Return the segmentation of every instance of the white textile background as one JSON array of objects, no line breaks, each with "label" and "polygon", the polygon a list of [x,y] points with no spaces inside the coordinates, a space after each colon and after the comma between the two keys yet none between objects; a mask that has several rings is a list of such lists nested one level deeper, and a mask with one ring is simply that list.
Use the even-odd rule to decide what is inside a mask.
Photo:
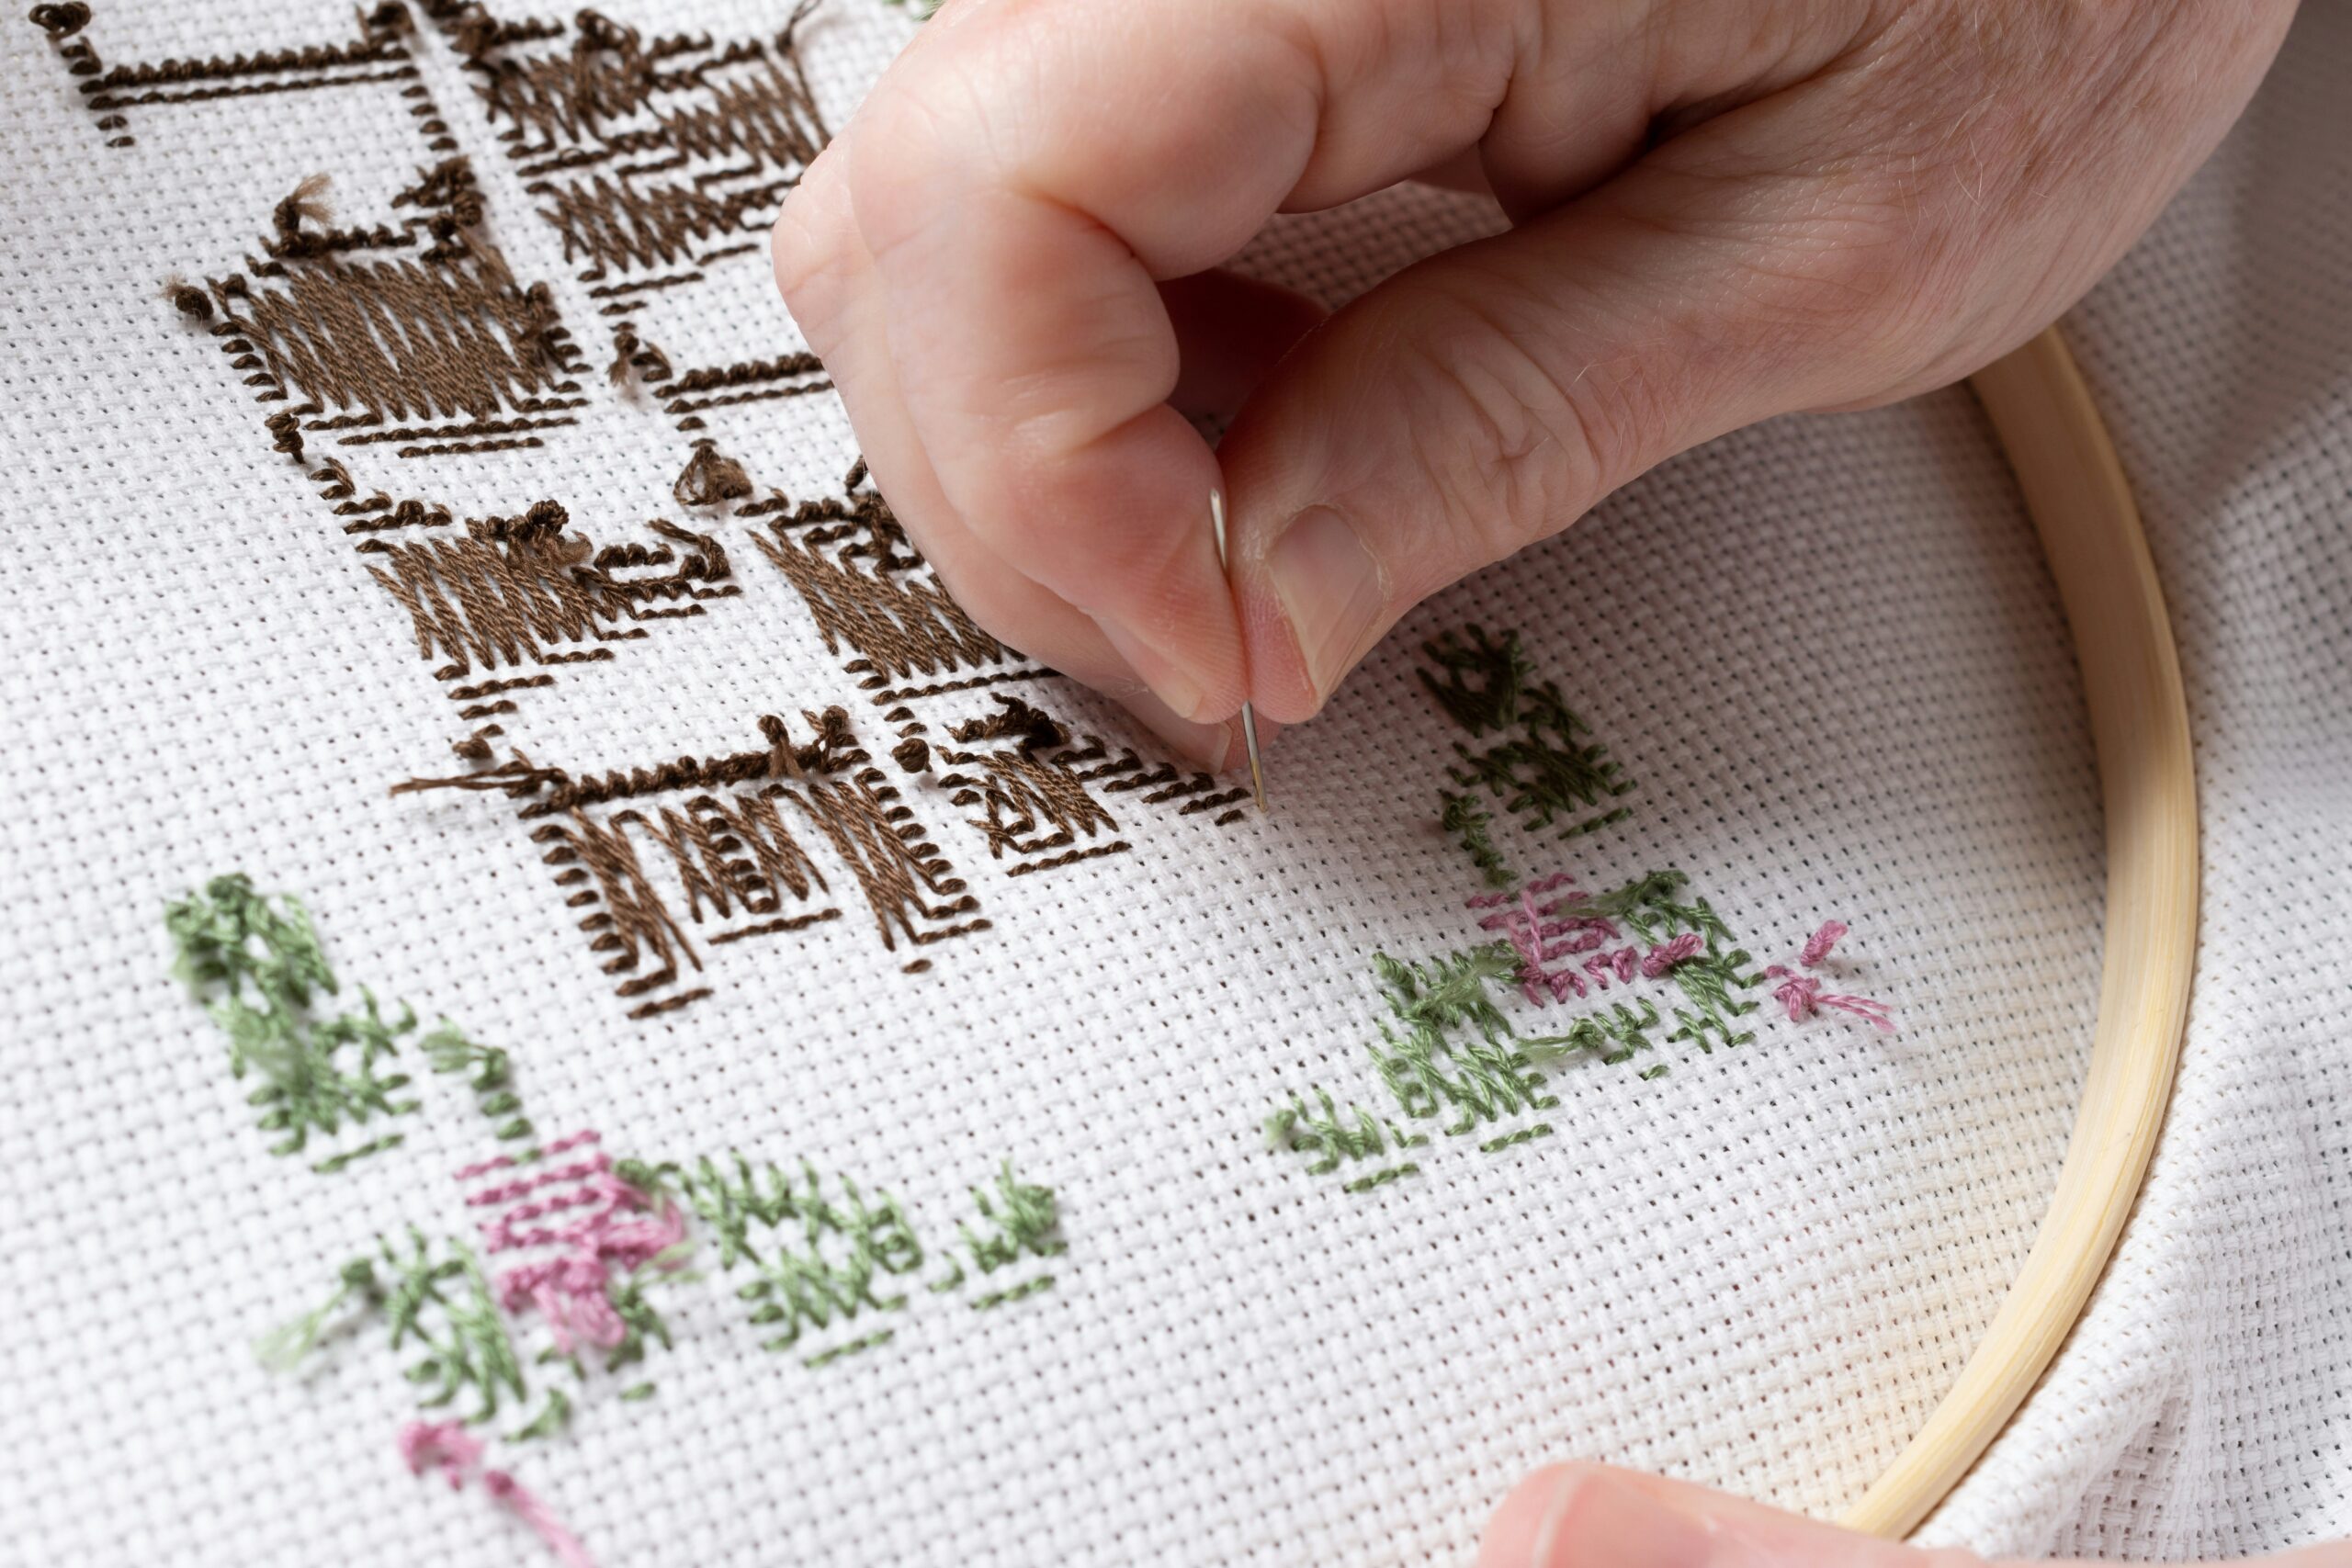
[{"label": "white textile background", "polygon": [[2182,656],[2199,770],[2204,883],[2198,971],[2177,1087],[2138,1208],[2098,1295],[2024,1413],[1928,1526],[1928,1536],[2020,1551],[2143,1558],[2236,1555],[2352,1534],[2352,9],[2309,4],[2246,118],[2144,240],[2069,319],[2066,332],[2114,436],[2143,513]]},{"label": "white textile background", "polygon": [[[401,1149],[328,1177],[267,1155],[214,1031],[165,974],[163,901],[227,868],[307,898],[341,976],[512,1049],[534,1119],[653,1159],[738,1148],[894,1190],[936,1254],[999,1158],[1057,1190],[1069,1247],[1050,1292],[985,1314],[920,1292],[892,1344],[820,1369],[763,1351],[727,1275],[658,1288],[677,1344],[652,1355],[647,1404],[592,1381],[566,1433],[496,1450],[606,1563],[1457,1562],[1519,1473],[1570,1453],[1653,1466],[1823,1513],[1855,1496],[1918,1425],[1986,1323],[2045,1203],[2070,1122],[2094,1000],[2101,872],[2096,784],[2064,626],[1997,452],[1964,392],[1860,416],[1780,421],[1668,464],[1565,536],[1439,597],[1272,761],[1279,814],[1230,825],[1108,795],[1134,852],[1012,878],[941,788],[909,782],[906,798],[994,921],[906,976],[840,881],[845,919],[769,942],[705,949],[709,1000],[631,1021],[497,797],[387,795],[400,778],[448,771],[455,724],[407,629],[218,350],[156,298],[165,276],[235,269],[296,181],[331,168],[339,215],[375,212],[424,156],[390,91],[357,88],[153,108],[109,149],[40,34],[13,17],[0,30],[0,135],[15,153],[0,231],[0,418],[10,478],[5,821],[8,879],[5,1385],[0,1562],[529,1562],[536,1548],[480,1498],[410,1479],[391,1446],[413,1394],[373,1326],[286,1379],[254,1363],[253,1337],[320,1299],[339,1263],[380,1230],[468,1228],[448,1169],[485,1150],[471,1106],[435,1082]],[[2188,661],[2208,823],[2206,944],[2179,1103],[2118,1269],[2046,1388],[1933,1526],[1942,1536],[2028,1548],[2256,1547],[2346,1528],[2346,970],[2347,482],[2345,111],[2352,27],[2308,17],[2251,120],[2075,329],[2147,510]],[[1433,822],[1453,730],[1414,679],[1418,638],[1469,620],[1514,628],[1634,781],[1626,823],[1564,847],[1506,827],[1513,863],[1602,885],[1679,865],[1765,962],[1833,914],[1852,923],[1850,983],[1895,1007],[1901,1035],[1756,1015],[1758,1040],[1646,1081],[1592,1063],[1555,1070],[1555,1136],[1495,1156],[1439,1137],[1417,1179],[1351,1195],[1262,1144],[1265,1111],[1313,1082],[1372,1106],[1373,952],[1420,957],[1470,942],[1471,868]],[[580,771],[750,745],[754,716],[842,703],[877,755],[891,737],[741,523],[718,516],[743,596],[526,696],[507,739]],[[410,461],[354,448],[359,480],[481,516],[556,496],[600,543],[667,515],[684,437],[595,375],[581,426],[537,451]],[[1335,300],[1488,221],[1471,203],[1421,192],[1277,225],[1249,265]],[[598,304],[540,221],[445,44],[422,37],[419,67],[483,184],[489,234],[603,365]],[[348,39],[347,6],[119,0],[89,29],[111,61]],[[820,395],[714,414],[712,434],[763,488],[829,496],[855,450],[836,402]],[[753,254],[635,318],[684,365],[798,347]],[[836,0],[807,28],[806,59],[835,127],[910,26],[884,6]],[[774,32],[785,6],[718,0],[610,14],[729,37]],[[1031,694],[1081,728],[1116,721],[1052,684]],[[923,705],[933,729],[986,710],[985,694]]]}]

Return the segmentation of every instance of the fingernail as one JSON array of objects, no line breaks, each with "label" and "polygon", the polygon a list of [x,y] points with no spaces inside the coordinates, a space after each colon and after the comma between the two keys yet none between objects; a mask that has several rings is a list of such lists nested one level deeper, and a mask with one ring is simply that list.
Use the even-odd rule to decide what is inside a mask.
[{"label": "fingernail", "polygon": [[1097,623],[1114,650],[1170,711],[1186,722],[1195,722],[1203,707],[1205,689],[1167,655],[1106,617]]},{"label": "fingernail", "polygon": [[1482,1544],[1478,1568],[1760,1568],[1763,1561],[1706,1523],[1606,1472],[1581,1468],[1554,1472],[1513,1494],[1498,1511]]},{"label": "fingernail", "polygon": [[1306,508],[1291,520],[1268,556],[1269,573],[1319,699],[1326,699],[1366,649],[1387,603],[1379,567],[1343,516],[1330,508],[1318,505]]},{"label": "fingernail", "polygon": [[1124,705],[1176,752],[1195,766],[1212,773],[1222,773],[1233,753],[1235,726],[1228,724],[1199,724],[1173,713],[1154,694],[1146,691],[1122,698]]}]

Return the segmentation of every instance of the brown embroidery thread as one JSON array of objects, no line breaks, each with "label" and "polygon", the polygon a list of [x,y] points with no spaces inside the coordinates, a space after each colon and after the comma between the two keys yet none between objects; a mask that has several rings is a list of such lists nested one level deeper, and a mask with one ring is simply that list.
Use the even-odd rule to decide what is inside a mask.
[{"label": "brown embroidery thread", "polygon": [[1003,662],[1007,652],[934,583],[910,575],[927,569],[877,491],[859,487],[865,476],[862,461],[843,484],[851,499],[802,502],[788,518],[775,517],[768,536],[754,535],[754,543],[800,592],[830,652],[839,653],[845,642],[859,657],[844,667],[882,703],[910,694],[888,692],[891,682]]},{"label": "brown embroidery thread", "polygon": [[1024,862],[1008,868],[1007,874],[1015,876],[1129,851],[1132,847],[1125,839],[1041,859]]},{"label": "brown embroidery thread", "polygon": [[673,486],[673,496],[682,506],[710,506],[750,496],[753,490],[741,463],[718,452],[709,438],[694,442],[693,455]]},{"label": "brown embroidery thread", "polygon": [[[291,388],[311,402],[362,411],[377,418],[491,418],[504,404],[527,396],[574,389],[565,380],[579,368],[562,356],[545,288],[520,289],[496,250],[479,244],[469,254],[432,265],[409,260],[346,262],[329,256],[282,267],[283,287],[251,288],[236,276],[211,288],[224,323],[254,344],[273,381]],[[397,355],[386,350],[388,341],[401,345]]]}]

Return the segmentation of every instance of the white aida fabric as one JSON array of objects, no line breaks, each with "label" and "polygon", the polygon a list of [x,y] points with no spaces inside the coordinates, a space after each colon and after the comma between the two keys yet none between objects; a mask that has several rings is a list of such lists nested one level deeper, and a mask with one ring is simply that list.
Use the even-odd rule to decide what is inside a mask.
[{"label": "white aida fabric", "polygon": [[2040,1390],[1925,1533],[2006,1551],[2125,1558],[2228,1557],[2352,1535],[2352,1063],[2344,1048],[2352,1022],[2352,11],[2308,5],[2246,118],[2148,235],[2068,321],[2067,331],[2139,499],[2180,648],[2196,748],[2204,859],[2200,943],[2186,1043],[2169,1115],[2136,1211],[2098,1292]]},{"label": "white aida fabric", "polygon": [[[266,1370],[255,1340],[333,1293],[345,1262],[412,1228],[489,1250],[456,1170],[514,1148],[460,1081],[427,1072],[413,1034],[414,1111],[274,1156],[220,1032],[171,974],[164,904],[227,871],[301,897],[341,981],[509,1051],[537,1134],[650,1162],[743,1154],[900,1203],[923,1253],[856,1308],[777,1349],[742,1292],[750,1268],[687,1217],[687,1267],[639,1276],[670,1339],[631,1367],[539,1359],[550,1330],[528,1304],[500,1314],[528,1393],[473,1428],[509,1473],[606,1567],[876,1562],[1001,1563],[1461,1561],[1492,1505],[1528,1469],[1577,1454],[1665,1470],[1827,1514],[1857,1495],[1925,1418],[1998,1303],[2047,1202],[2082,1076],[2096,996],[2101,822],[2065,627],[2008,475],[1963,391],[1863,415],[1776,422],[1686,456],[1508,567],[1428,604],[1272,762],[1278,811],[1265,819],[1171,771],[1094,699],[1020,660],[964,652],[902,672],[889,632],[841,612],[820,624],[826,570],[871,582],[800,502],[855,504],[854,436],[768,285],[757,234],[794,171],[777,39],[788,9],[748,1],[609,6],[595,19],[501,7],[498,35],[343,7],[113,0],[85,28],[0,27],[0,135],[14,159],[0,227],[0,426],[10,482],[0,1562],[515,1563],[548,1548],[477,1483],[412,1477],[395,1442],[428,1390],[379,1314],[338,1315],[292,1371]],[[2046,1386],[1930,1529],[2019,1550],[2250,1549],[2346,1530],[2347,307],[2343,109],[2352,30],[2307,17],[2249,125],[2083,315],[2074,334],[2141,488],[2188,663],[2206,813],[2208,897],[2201,972],[2180,1097],[2118,1267]],[[1752,1041],[1704,1051],[1667,1036],[1692,1003],[1668,977],[1536,1007],[1494,992],[1511,1031],[1555,1035],[1618,1000],[1663,1020],[1630,1063],[1574,1056],[1543,1069],[1552,1104],[1420,1119],[1389,1094],[1367,1051],[1385,1013],[1373,955],[1423,961],[1488,940],[1465,901],[1486,889],[1440,825],[1441,790],[1482,799],[1521,877],[1558,873],[1596,892],[1675,868],[1741,948],[1783,964],[1826,919],[1853,930],[1821,973],[1888,1005],[1892,1037],[1825,1011],[1791,1021],[1763,986],[1735,987]],[[1623,817],[1565,841],[1449,776],[1485,748],[1433,700],[1421,640],[1475,623],[1516,633],[1626,785]],[[838,705],[873,773],[777,776],[808,866],[790,931],[714,896],[710,863],[670,852],[696,793],[650,771],[763,748],[763,714],[802,743]],[[1244,259],[1251,269],[1336,300],[1492,221],[1476,204],[1430,192],[1283,221]],[[499,592],[454,574],[468,522],[562,507],[604,582],[670,582],[599,618],[494,636]],[[992,837],[949,729],[1019,695],[1065,727],[1090,801],[1064,845]],[[914,23],[886,5],[833,0],[795,39],[824,125],[842,122]],[[876,842],[791,814],[859,782],[951,867],[907,902],[862,890]],[[1269,1147],[1270,1112],[1325,1090],[1422,1143],[1314,1171],[1311,1153]],[[1062,1251],[995,1268],[962,1238],[1006,1161],[1052,1190]],[[457,787],[392,794],[526,758],[574,778],[643,770],[650,782],[571,815]],[[370,317],[331,277],[403,264],[442,311]],[[659,911],[668,983],[620,969],[601,919]],[[465,205],[419,174],[463,157],[479,197],[451,260],[409,219]],[[741,465],[752,493],[692,504],[673,491],[698,441]],[[642,882],[583,880],[566,845],[619,842]],[[602,96],[624,60],[659,78],[649,102]],[[288,237],[347,231],[345,245],[271,262]],[[322,172],[332,216],[279,204]],[[800,1241],[798,1222],[751,1234],[765,1257]],[[461,338],[508,367],[468,382]],[[520,1437],[560,1390],[570,1420]]]}]

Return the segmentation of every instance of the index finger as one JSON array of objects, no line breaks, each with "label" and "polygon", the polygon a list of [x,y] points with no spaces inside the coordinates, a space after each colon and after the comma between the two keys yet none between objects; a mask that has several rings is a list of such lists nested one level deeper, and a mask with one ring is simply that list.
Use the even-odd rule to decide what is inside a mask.
[{"label": "index finger", "polygon": [[[1412,95],[1443,51],[1419,48],[1410,68],[1390,59],[1331,70],[1328,12],[1351,12],[1350,31],[1366,28],[1366,8],[1295,0],[1140,0],[1111,9],[1082,0],[1018,0],[948,10],[929,26],[944,29],[892,67],[860,112],[825,177],[843,180],[872,270],[903,409],[956,520],[1013,569],[1083,611],[1170,708],[1203,723],[1228,717],[1247,694],[1239,624],[1208,532],[1207,497],[1219,474],[1208,446],[1166,400],[1178,381],[1179,350],[1155,282],[1204,270],[1237,252],[1277,209],[1306,187],[1332,199],[1400,177],[1484,130],[1485,114],[1382,114],[1375,100]],[[1432,0],[1385,0],[1370,10],[1430,17]]]}]

